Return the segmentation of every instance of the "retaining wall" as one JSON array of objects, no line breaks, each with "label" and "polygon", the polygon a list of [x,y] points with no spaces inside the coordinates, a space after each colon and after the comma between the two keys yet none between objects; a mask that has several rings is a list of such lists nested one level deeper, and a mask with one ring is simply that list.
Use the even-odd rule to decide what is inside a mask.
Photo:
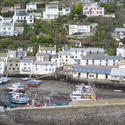
[{"label": "retaining wall", "polygon": [[22,125],[124,125],[125,123],[125,103],[123,102],[119,104],[100,104],[84,106],[80,105],[75,106],[69,105],[70,106],[53,107],[49,107],[31,108],[24,108],[8,109],[7,111],[7,115],[11,122],[12,120],[14,125],[15,122],[16,124],[19,123]]}]

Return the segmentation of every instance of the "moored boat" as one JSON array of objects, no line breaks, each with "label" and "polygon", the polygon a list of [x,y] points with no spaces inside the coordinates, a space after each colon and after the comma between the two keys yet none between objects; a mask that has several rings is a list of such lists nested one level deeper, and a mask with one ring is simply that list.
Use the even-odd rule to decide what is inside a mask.
[{"label": "moored boat", "polygon": [[11,78],[5,77],[1,77],[0,80],[0,84],[6,83],[11,80]]},{"label": "moored boat", "polygon": [[28,103],[30,99],[28,95],[21,93],[12,93],[10,96],[9,101],[12,103],[20,104],[24,104]]},{"label": "moored boat", "polygon": [[83,84],[75,87],[77,88],[73,91],[72,92],[70,95],[70,97],[72,101],[77,100],[95,100],[96,98],[95,91],[94,93],[94,88],[92,86],[88,85],[88,86]]},{"label": "moored boat", "polygon": [[26,85],[32,87],[36,87],[40,85],[40,81],[34,80],[30,80],[32,81],[26,81]]},{"label": "moored boat", "polygon": [[12,86],[7,88],[6,90],[9,92],[19,92],[24,93],[25,92],[25,88],[22,86],[20,82],[16,83],[13,83]]}]

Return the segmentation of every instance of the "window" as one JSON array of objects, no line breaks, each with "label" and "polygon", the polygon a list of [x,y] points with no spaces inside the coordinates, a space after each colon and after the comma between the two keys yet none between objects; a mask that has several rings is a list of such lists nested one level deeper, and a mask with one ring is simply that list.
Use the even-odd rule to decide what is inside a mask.
[{"label": "window", "polygon": [[32,22],[32,20],[29,21]]},{"label": "window", "polygon": [[12,69],[15,70],[15,68]]},{"label": "window", "polygon": [[15,65],[18,66],[18,64]]},{"label": "window", "polygon": [[12,66],[12,64],[9,65]]},{"label": "window", "polygon": [[75,52],[77,55],[77,50]]}]

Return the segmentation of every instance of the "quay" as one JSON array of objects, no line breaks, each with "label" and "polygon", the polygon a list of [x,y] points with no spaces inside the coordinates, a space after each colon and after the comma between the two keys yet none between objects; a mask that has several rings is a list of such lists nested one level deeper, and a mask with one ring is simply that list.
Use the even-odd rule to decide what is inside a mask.
[{"label": "quay", "polygon": [[123,99],[113,99],[96,101],[95,103],[91,104],[82,104],[83,101],[79,102],[79,101],[75,104],[71,104],[67,106],[52,106],[48,107],[30,108],[21,108],[7,109],[6,111],[6,115],[9,121],[10,121],[9,124],[5,124],[8,125],[51,125],[81,125],[86,124],[91,125],[89,124],[96,125],[100,124],[103,125],[108,125],[106,124],[115,125],[121,124],[119,125],[124,125],[125,117],[125,98]]}]

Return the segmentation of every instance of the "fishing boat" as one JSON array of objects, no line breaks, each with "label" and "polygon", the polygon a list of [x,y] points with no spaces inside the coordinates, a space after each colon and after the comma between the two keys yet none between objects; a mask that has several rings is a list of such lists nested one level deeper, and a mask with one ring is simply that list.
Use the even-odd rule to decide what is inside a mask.
[{"label": "fishing boat", "polygon": [[21,79],[22,81],[26,81],[30,79],[27,77]]},{"label": "fishing boat", "polygon": [[24,93],[25,91],[25,89],[20,82],[16,83],[13,83],[12,86],[7,88],[6,90],[9,92],[19,92]]},{"label": "fishing boat", "polygon": [[24,104],[28,103],[30,99],[28,95],[22,93],[18,93],[14,92],[16,93],[12,93],[9,98],[9,101],[12,103],[20,104]]},{"label": "fishing boat", "polygon": [[35,87],[39,86],[41,81],[37,80],[29,80],[31,81],[26,81],[26,85],[31,87]]},{"label": "fishing boat", "polygon": [[94,90],[94,88],[92,86],[83,84],[75,87],[77,88],[73,91],[72,92],[70,95],[70,97],[72,101],[77,100],[95,100],[96,96]]},{"label": "fishing boat", "polygon": [[1,77],[0,80],[0,84],[2,84],[6,83],[11,80],[11,78],[5,77]]}]

